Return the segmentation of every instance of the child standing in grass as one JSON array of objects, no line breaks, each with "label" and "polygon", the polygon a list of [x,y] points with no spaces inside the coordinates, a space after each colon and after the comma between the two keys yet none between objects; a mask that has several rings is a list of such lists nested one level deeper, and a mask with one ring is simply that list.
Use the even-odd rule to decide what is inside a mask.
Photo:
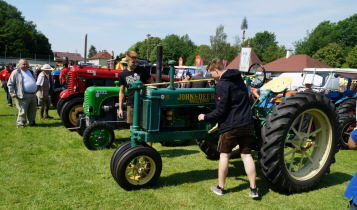
[{"label": "child standing in grass", "polygon": [[239,71],[233,70],[224,71],[224,66],[220,59],[214,59],[207,67],[208,71],[217,82],[216,91],[216,109],[207,114],[201,114],[197,117],[199,121],[205,121],[218,122],[220,135],[217,149],[220,154],[218,174],[218,185],[211,188],[212,192],[218,195],[224,195],[224,190],[225,180],[228,173],[228,166],[231,150],[239,143],[241,156],[250,184],[250,188],[249,197],[258,198],[258,192],[256,186],[256,168],[251,153],[251,149],[254,138],[253,133],[253,121],[249,99],[248,91],[246,87]]}]

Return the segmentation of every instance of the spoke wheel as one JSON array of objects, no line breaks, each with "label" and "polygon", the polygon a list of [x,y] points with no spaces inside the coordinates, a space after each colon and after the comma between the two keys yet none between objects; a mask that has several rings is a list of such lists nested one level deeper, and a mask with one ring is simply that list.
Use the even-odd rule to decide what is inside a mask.
[{"label": "spoke wheel", "polygon": [[77,105],[73,107],[72,108],[70,111],[69,116],[69,120],[72,125],[76,125],[78,124],[78,120],[79,114],[83,113],[83,105]]},{"label": "spoke wheel", "polygon": [[263,174],[271,184],[273,189],[290,193],[307,191],[315,187],[318,182],[325,173],[329,171],[330,165],[335,161],[334,156],[337,150],[338,134],[338,124],[336,120],[336,116],[334,104],[326,97],[320,94],[306,93],[299,93],[288,98],[283,102],[276,106],[271,114],[267,118],[266,124],[262,129],[262,145],[260,151],[261,157],[260,161]]},{"label": "spoke wheel", "polygon": [[266,80],[266,72],[264,66],[258,63],[253,63],[249,68],[247,74],[246,72],[246,76],[250,77],[250,82],[249,86],[255,88],[259,88],[263,86]]},{"label": "spoke wheel", "polygon": [[125,172],[125,176],[129,183],[133,185],[143,185],[149,182],[154,176],[156,169],[156,165],[154,159],[146,155],[142,155],[134,158],[127,166]]},{"label": "spoke wheel", "polygon": [[162,167],[162,161],[160,155],[156,150],[151,147],[136,146],[131,148],[127,149],[117,163],[113,162],[116,166],[114,172],[113,170],[114,177],[118,184],[124,189],[129,190],[144,188],[152,185],[156,182],[159,177],[161,173]]},{"label": "spoke wheel", "polygon": [[83,136],[83,141],[86,147],[90,150],[99,150],[105,148],[107,148],[111,146],[114,140],[114,131],[112,127],[111,127],[107,124],[103,122],[95,122],[85,129]]},{"label": "spoke wheel", "polygon": [[318,109],[309,109],[299,115],[290,128],[284,142],[284,160],[286,169],[288,172],[294,179],[303,181],[310,179],[320,172],[320,171],[326,163],[332,147],[332,126],[326,114]]},{"label": "spoke wheel", "polygon": [[341,149],[348,149],[348,140],[350,137],[350,135],[353,130],[356,126],[356,119],[354,115],[346,114],[344,114],[339,116],[339,123],[340,127],[339,130],[340,132],[339,145]]}]

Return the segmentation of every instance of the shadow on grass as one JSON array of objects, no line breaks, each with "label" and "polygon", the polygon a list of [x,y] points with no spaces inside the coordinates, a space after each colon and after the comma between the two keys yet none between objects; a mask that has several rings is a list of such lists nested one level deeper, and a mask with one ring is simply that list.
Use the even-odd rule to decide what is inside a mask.
[{"label": "shadow on grass", "polygon": [[130,141],[130,137],[125,137],[121,138],[116,138],[113,143],[111,147],[109,148],[114,148],[114,149],[118,147],[120,145],[128,141]]},{"label": "shadow on grass", "polygon": [[341,184],[352,179],[352,177],[351,175],[339,172],[335,172],[333,173],[325,174],[322,178],[320,182],[319,182],[317,186],[314,190],[318,190],[324,188],[333,186]]},{"label": "shadow on grass", "polygon": [[181,156],[195,154],[200,152],[196,150],[179,149],[171,149],[169,150],[160,150],[159,152],[162,158],[163,157],[177,157]]},{"label": "shadow on grass", "polygon": [[[209,180],[211,179],[216,180],[217,178],[217,168],[214,169],[196,170],[195,170],[179,173],[172,174],[168,176],[164,177],[160,177],[157,187],[158,188],[166,186],[172,186],[189,183],[200,182],[204,180]],[[228,177],[235,177],[243,175],[245,176],[245,174],[242,161],[233,161],[235,162],[231,162],[229,169]],[[196,153],[199,151],[192,150],[194,151],[188,150],[187,151]],[[160,154],[162,154],[162,151],[160,151]],[[183,152],[181,151],[177,151],[181,153]],[[248,183],[247,186],[249,186]]]},{"label": "shadow on grass", "polygon": [[54,127],[63,126],[63,123],[62,122],[48,123],[42,123],[42,120],[41,123],[37,123],[37,120],[36,122],[36,126],[33,127]]},{"label": "shadow on grass", "polygon": [[155,185],[155,188],[159,188],[169,186],[174,186],[183,184],[188,183],[192,183],[199,182],[204,180],[217,179],[217,169],[208,169],[204,170],[194,170],[187,172],[177,173],[164,177],[160,177],[160,178],[157,185]]},{"label": "shadow on grass", "polygon": [[10,114],[0,114],[0,117],[7,117],[12,116],[16,116],[18,115]]}]

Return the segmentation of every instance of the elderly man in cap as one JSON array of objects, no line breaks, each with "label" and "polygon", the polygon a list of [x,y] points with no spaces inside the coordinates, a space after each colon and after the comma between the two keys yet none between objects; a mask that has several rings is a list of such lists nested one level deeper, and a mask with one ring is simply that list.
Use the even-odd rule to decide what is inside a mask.
[{"label": "elderly man in cap", "polygon": [[18,64],[18,68],[14,70],[11,74],[7,84],[9,89],[9,92],[12,98],[16,98],[16,106],[18,110],[17,125],[18,128],[22,128],[26,125],[26,120],[28,120],[30,126],[34,126],[36,125],[35,121],[37,104],[36,97],[36,89],[37,91],[36,81],[33,72],[29,68],[29,62],[25,59],[20,59]]},{"label": "elderly man in cap", "polygon": [[41,105],[40,111],[40,115],[42,120],[53,119],[48,113],[50,104],[50,96],[51,84],[52,84],[51,80],[51,76],[50,72],[54,70],[49,64],[46,64],[41,67],[42,72],[38,75],[38,76],[36,84],[37,86],[37,92],[36,94],[39,101],[40,107]]}]

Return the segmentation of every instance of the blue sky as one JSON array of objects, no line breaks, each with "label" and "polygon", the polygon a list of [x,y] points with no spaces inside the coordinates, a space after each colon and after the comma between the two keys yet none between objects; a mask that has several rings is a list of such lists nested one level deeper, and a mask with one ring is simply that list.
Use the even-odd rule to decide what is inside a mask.
[{"label": "blue sky", "polygon": [[321,22],[325,20],[336,22],[357,13],[357,0],[256,0],[125,0],[42,0],[4,0],[8,3],[18,8],[27,21],[32,21],[37,25],[37,29],[48,37],[53,51],[76,52],[83,54],[84,48],[84,35],[88,33],[88,46],[93,45],[99,50],[113,51],[117,54],[126,50],[136,42],[145,39],[147,34],[162,38],[169,34],[188,35],[195,44],[209,44],[209,36],[214,34],[216,27],[220,24],[224,25],[229,42],[233,43],[235,35],[241,37],[240,27],[242,20],[246,15],[248,22],[248,29],[246,36],[253,37],[255,33],[265,31],[274,32],[279,43],[289,48],[293,48],[293,43],[301,39]]}]

